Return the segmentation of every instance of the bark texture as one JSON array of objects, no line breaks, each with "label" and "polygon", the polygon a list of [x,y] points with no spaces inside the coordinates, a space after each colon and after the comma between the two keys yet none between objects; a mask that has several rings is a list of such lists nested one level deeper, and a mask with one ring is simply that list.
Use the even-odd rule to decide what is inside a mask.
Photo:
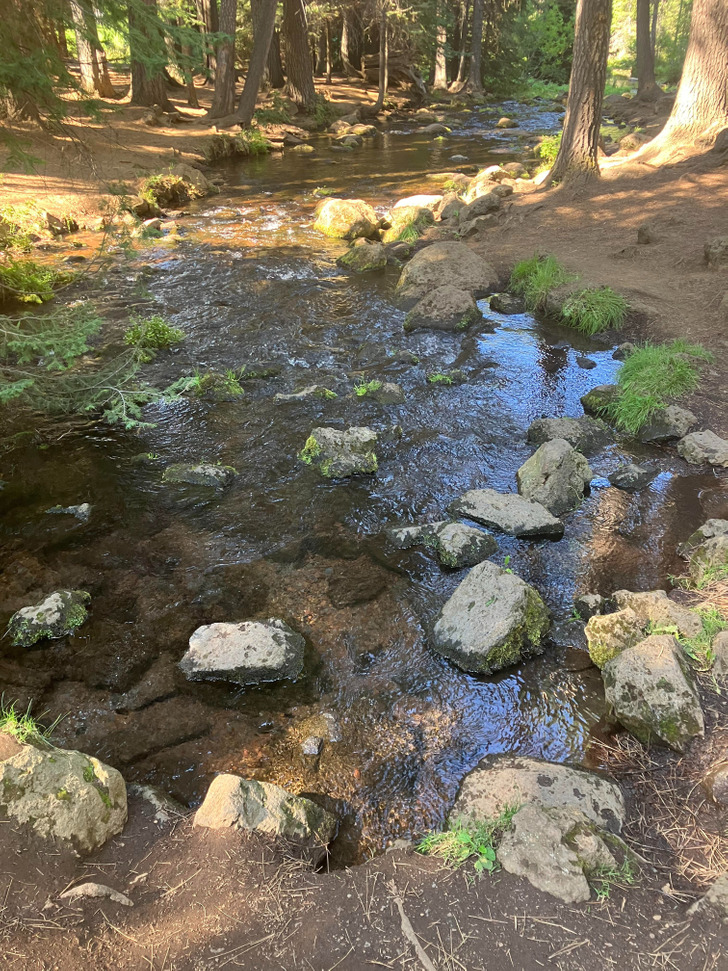
[{"label": "bark texture", "polygon": [[473,0],[470,69],[466,88],[471,93],[482,93],[482,55],[484,8],[484,0]]},{"label": "bark texture", "polygon": [[133,6],[129,6],[129,34],[131,69],[131,103],[137,105],[152,106],[157,105],[166,110],[174,110],[168,99],[164,74],[166,59],[166,50],[162,33],[158,20],[156,0],[141,0],[147,9],[142,13],[135,10]]},{"label": "bark texture", "polygon": [[[655,81],[654,64],[654,50],[651,31],[650,0],[637,0],[636,24],[637,68],[638,85],[637,99],[641,101],[654,101],[663,93]],[[655,9],[657,5],[655,0]]]},{"label": "bark texture", "polygon": [[435,59],[435,65],[433,81],[433,88],[436,90],[447,90],[447,66],[446,53],[447,35],[446,26],[439,24],[437,30],[437,37]]},{"label": "bark texture", "polygon": [[237,0],[221,0],[219,11],[219,31],[226,36],[217,46],[216,55],[217,70],[215,76],[215,88],[212,103],[207,117],[212,119],[225,117],[233,113],[235,106],[235,31],[237,8]]},{"label": "bark texture", "polygon": [[268,54],[274,30],[277,5],[277,0],[253,0],[254,16],[254,43],[247,74],[237,110],[237,121],[245,128],[249,127],[252,121],[258,94],[268,58]]},{"label": "bark texture", "polygon": [[312,110],[315,104],[315,93],[313,67],[308,38],[308,25],[304,0],[283,0],[283,10],[282,33],[284,44],[285,72],[287,77],[286,93],[296,104],[308,111]]}]

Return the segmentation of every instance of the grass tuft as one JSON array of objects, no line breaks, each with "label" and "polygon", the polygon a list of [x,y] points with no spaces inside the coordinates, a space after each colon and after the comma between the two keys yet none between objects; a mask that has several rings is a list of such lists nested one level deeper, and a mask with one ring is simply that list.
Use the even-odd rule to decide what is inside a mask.
[{"label": "grass tuft", "polygon": [[594,888],[598,900],[603,901],[609,900],[612,887],[622,887],[631,886],[636,883],[638,872],[631,858],[627,858],[619,865],[605,866],[597,868],[589,874],[590,881]]},{"label": "grass tuft", "polygon": [[549,293],[557,287],[573,279],[555,257],[535,255],[531,258],[520,262],[513,269],[509,283],[509,290],[523,296],[527,309],[533,312],[542,309]]},{"label": "grass tuft", "polygon": [[510,828],[512,819],[519,807],[505,807],[498,818],[487,820],[461,819],[449,824],[447,829],[442,832],[429,834],[420,841],[416,848],[418,853],[440,857],[447,863],[457,868],[472,858],[475,858],[475,871],[479,874],[486,872],[492,873],[498,869],[496,847],[499,837]]},{"label": "grass tuft", "polygon": [[45,729],[31,713],[32,702],[27,707],[25,712],[18,711],[14,702],[6,706],[3,695],[0,699],[0,732],[11,736],[20,743],[48,742],[54,730],[62,719],[62,717],[58,717]]},{"label": "grass tuft", "polygon": [[156,314],[146,318],[132,317],[132,324],[126,331],[124,335],[124,343],[128,346],[137,347],[140,361],[147,362],[153,359],[155,350],[169,348],[184,339],[184,332],[169,325],[161,315]]},{"label": "grass tuft", "polygon": [[355,385],[354,391],[357,397],[362,397],[380,390],[382,386],[382,381],[375,379],[365,382],[361,382]]},{"label": "grass tuft", "polygon": [[626,299],[608,287],[582,289],[568,298],[563,305],[562,316],[565,322],[584,334],[593,335],[609,329],[621,329],[628,309]]}]

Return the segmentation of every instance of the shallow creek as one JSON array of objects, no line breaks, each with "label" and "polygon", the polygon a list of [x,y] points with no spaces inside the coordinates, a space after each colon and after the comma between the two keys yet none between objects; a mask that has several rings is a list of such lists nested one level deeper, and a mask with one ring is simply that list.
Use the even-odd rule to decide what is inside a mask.
[{"label": "shallow creek", "polygon": [[[59,587],[83,587],[92,594],[92,616],[75,636],[28,651],[2,646],[0,677],[7,699],[34,700],[35,709],[65,716],[54,738],[116,764],[130,782],[155,784],[190,806],[198,805],[214,773],[224,770],[276,782],[321,799],[344,819],[334,858],[345,863],[442,822],[464,774],[486,754],[510,750],[580,763],[604,708],[600,676],[562,638],[541,657],[495,678],[470,677],[428,649],[427,627],[465,573],[442,570],[425,550],[395,551],[383,533],[388,526],[443,519],[448,503],[470,488],[515,489],[515,471],[532,452],[524,433],[538,416],[579,416],[583,392],[615,377],[613,348],[527,316],[500,317],[482,300],[486,323],[465,335],[403,331],[403,313],[391,302],[397,271],[355,279],[334,265],[345,247],[310,230],[317,186],[386,207],[398,197],[439,188],[427,175],[458,167],[449,157],[461,153],[478,166],[519,157],[513,135],[489,128],[509,105],[464,121],[443,144],[404,131],[377,136],[354,154],[333,155],[322,138],[315,156],[292,153],[240,163],[222,170],[229,185],[182,218],[178,243],[152,241],[92,294],[102,309],[131,307],[148,289],[157,308],[188,335],[177,351],[161,353],[148,372],[160,387],[197,370],[266,369],[270,376],[243,381],[245,396],[218,403],[191,397],[147,409],[154,428],[132,434],[84,424],[59,439],[42,423],[43,445],[20,445],[0,458],[1,617]],[[619,440],[590,460],[596,478],[581,508],[565,518],[566,534],[561,542],[527,542],[499,536],[496,562],[504,562],[539,589],[559,621],[569,619],[575,593],[656,588],[681,569],[674,545],[709,516],[728,515],[727,488],[712,476],[696,475],[670,451]],[[202,623],[280,615],[308,638],[305,669],[299,681],[246,689],[187,683],[176,667],[192,631]],[[325,481],[296,459],[312,427],[322,425],[401,426],[402,436],[382,445],[378,474],[342,482]],[[193,459],[230,464],[240,473],[223,493],[161,484],[164,465]],[[629,457],[654,461],[662,471],[636,496],[610,487],[604,476]],[[407,395],[405,404],[382,406],[351,394],[357,380],[396,380]],[[318,732],[314,715],[333,713],[341,740],[327,742],[318,761],[301,754],[301,739]],[[339,397],[278,403],[273,396],[323,384]],[[45,513],[50,506],[92,503],[89,523]],[[428,372],[460,368],[466,382],[447,388],[427,384]],[[556,114],[522,108],[524,128],[553,128]],[[595,363],[589,371],[576,364],[582,354]]]}]

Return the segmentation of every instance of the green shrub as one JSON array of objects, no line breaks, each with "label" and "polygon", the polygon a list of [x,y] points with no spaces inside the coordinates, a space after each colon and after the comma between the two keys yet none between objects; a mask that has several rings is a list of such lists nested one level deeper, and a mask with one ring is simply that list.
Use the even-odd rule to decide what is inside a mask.
[{"label": "green shrub", "polygon": [[520,261],[513,269],[509,283],[509,289],[513,292],[523,296],[527,309],[531,311],[536,311],[543,308],[546,298],[553,289],[573,279],[555,257],[534,255],[531,259]]},{"label": "green shrub", "polygon": [[184,332],[169,325],[161,315],[156,314],[146,318],[133,317],[131,326],[124,333],[124,343],[128,346],[137,348],[139,360],[143,362],[149,362],[154,356],[154,352],[159,349],[168,349],[185,338]]},{"label": "green shrub", "polygon": [[287,104],[279,91],[274,91],[271,97],[270,106],[257,109],[254,116],[257,122],[261,124],[285,124],[291,122],[291,115]]},{"label": "green shrub", "polygon": [[329,100],[322,94],[316,94],[313,109],[311,113],[318,127],[323,128],[331,124],[337,117],[335,108]]},{"label": "green shrub", "polygon": [[51,299],[53,295],[53,287],[60,283],[71,279],[71,274],[61,272],[27,259],[19,260],[11,258],[0,265],[0,303],[11,301],[40,304]]},{"label": "green shrub", "polygon": [[140,196],[149,202],[162,208],[169,207],[179,207],[199,195],[194,186],[185,181],[182,177],[170,174],[158,174],[147,178],[141,183]]},{"label": "green shrub", "polygon": [[567,324],[588,335],[593,335],[609,329],[621,329],[628,309],[627,301],[619,294],[608,287],[583,289],[568,297],[562,309],[562,317]]},{"label": "green shrub", "polygon": [[510,828],[512,819],[519,807],[506,807],[497,819],[480,821],[474,819],[458,820],[449,824],[447,829],[442,832],[429,834],[420,841],[416,848],[421,854],[437,856],[452,866],[459,867],[471,858],[475,859],[475,873],[493,872],[499,868],[496,855],[496,847],[499,836]]},{"label": "green shrub", "polygon": [[257,156],[270,152],[271,144],[257,128],[249,128],[234,134],[220,132],[207,139],[203,148],[203,154],[207,162],[214,162],[221,159],[239,156]]},{"label": "green shrub", "polygon": [[552,168],[558,154],[562,138],[562,131],[553,135],[545,136],[535,148],[535,154],[545,165],[548,169]]}]

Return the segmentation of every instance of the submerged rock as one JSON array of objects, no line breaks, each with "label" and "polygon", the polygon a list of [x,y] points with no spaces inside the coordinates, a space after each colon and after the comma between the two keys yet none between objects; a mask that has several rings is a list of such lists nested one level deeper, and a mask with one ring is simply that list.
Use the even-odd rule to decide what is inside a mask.
[{"label": "submerged rock", "polygon": [[606,700],[622,725],[647,745],[656,738],[679,752],[684,752],[691,739],[704,734],[704,719],[699,697],[692,680],[685,657],[676,639],[670,635],[652,635],[638,644],[621,652],[604,666],[603,673]]},{"label": "submerged rock", "polygon": [[69,515],[73,516],[80,522],[86,524],[89,520],[92,508],[90,503],[86,502],[81,504],[64,507],[57,505],[46,510],[46,514],[63,515]]},{"label": "submerged rock", "polygon": [[638,434],[640,441],[647,443],[661,443],[683,438],[697,420],[696,416],[688,410],[672,405],[655,412],[646,425],[641,428]]},{"label": "submerged rock", "polygon": [[52,593],[36,604],[22,608],[11,616],[7,631],[14,646],[29,647],[42,640],[60,638],[70,634],[86,621],[88,614],[87,607],[91,599],[89,594],[81,590],[60,590]]},{"label": "submerged rock", "polygon": [[635,646],[643,637],[643,626],[634,610],[627,607],[614,613],[601,615],[591,615],[585,629],[590,657],[595,665],[601,669],[607,662],[626,649]]},{"label": "submerged rock", "polygon": [[387,252],[383,244],[379,242],[371,242],[364,240],[357,240],[353,246],[342,256],[337,260],[337,264],[355,273],[361,273],[372,272],[384,269],[387,264]]},{"label": "submerged rock", "polygon": [[720,468],[728,468],[728,441],[721,438],[711,431],[707,430],[700,432],[695,432],[688,434],[678,442],[677,447],[678,454],[690,464],[697,465],[709,465]]},{"label": "submerged rock", "polygon": [[476,297],[484,296],[492,290],[497,282],[497,274],[487,263],[464,243],[455,241],[435,243],[419,251],[403,270],[396,288],[396,296],[401,303],[415,302],[434,289],[447,285],[470,292]]},{"label": "submerged rock", "polygon": [[503,494],[491,489],[470,490],[450,505],[449,510],[453,514],[472,519],[486,526],[520,538],[532,538],[545,537],[557,540],[563,536],[564,524],[538,502],[534,502],[519,495]]},{"label": "submerged rock", "polygon": [[626,463],[621,465],[613,472],[608,477],[610,484],[625,491],[637,491],[645,487],[654,479],[657,474],[657,470],[649,467],[632,463]]},{"label": "submerged rock", "polygon": [[332,198],[324,201],[318,208],[314,228],[329,237],[353,240],[360,237],[375,238],[379,230],[380,220],[373,208],[362,200],[349,200]]},{"label": "submerged rock", "polygon": [[584,410],[587,414],[598,416],[604,414],[606,409],[617,401],[621,395],[621,389],[616,385],[606,384],[597,386],[592,389],[580,398],[581,403]]},{"label": "submerged rock", "polygon": [[305,387],[300,392],[286,393],[276,393],[274,396],[274,401],[282,403],[300,401],[312,397],[317,397],[326,400],[332,400],[338,397],[337,393],[322,385],[310,385]]},{"label": "submerged rock", "polygon": [[577,596],[574,601],[574,609],[582,620],[587,621],[593,616],[603,613],[606,605],[606,601],[604,597],[598,594],[587,593]]},{"label": "submerged rock", "polygon": [[167,484],[184,484],[219,489],[223,489],[230,485],[237,474],[237,470],[230,466],[216,465],[205,463],[177,463],[167,467],[162,476],[162,481]]},{"label": "submerged rock", "polygon": [[269,783],[243,779],[233,774],[221,774],[214,779],[201,806],[195,815],[194,826],[215,829],[231,829],[256,831],[290,839],[325,845],[334,837],[337,825],[336,818],[309,799],[289,794],[283,788]]},{"label": "submerged rock", "polygon": [[507,293],[496,293],[490,299],[490,308],[497,313],[505,315],[510,315],[521,314],[525,312],[525,304],[522,297]]},{"label": "submerged rock", "polygon": [[41,837],[60,840],[70,844],[81,853],[90,853],[100,848],[108,839],[122,831],[127,818],[127,799],[125,782],[119,772],[96,759],[77,751],[50,747],[46,749],[27,744],[22,746],[21,751],[0,763],[0,801],[4,813],[18,824],[27,824]]},{"label": "submerged rock", "polygon": [[441,565],[453,568],[473,567],[497,552],[497,544],[492,536],[480,530],[455,522],[442,521],[421,526],[411,526],[390,530],[390,536],[399,549],[406,549],[419,545],[423,545],[434,550]]},{"label": "submerged rock", "polygon": [[553,515],[559,515],[577,508],[592,477],[592,472],[584,456],[563,439],[555,439],[542,445],[517,471],[518,492],[525,498],[542,503]]},{"label": "submerged rock", "polygon": [[289,678],[294,679],[302,672],[305,643],[304,638],[279,619],[271,619],[266,622],[216,623],[198,628],[189,639],[189,648],[178,665],[189,680],[225,681],[241,685],[249,685]]},{"label": "submerged rock", "polygon": [[304,464],[316,466],[324,477],[341,478],[359,474],[370,474],[377,471],[378,461],[374,448],[378,439],[377,433],[367,427],[354,426],[342,431],[326,427],[318,427],[313,429],[302,450],[299,454],[299,458]]},{"label": "submerged rock", "polygon": [[404,324],[405,331],[410,331],[420,328],[455,331],[463,331],[483,318],[471,293],[448,284],[436,288],[422,297],[407,315]]},{"label": "submerged rock", "polygon": [[579,418],[541,418],[533,421],[527,431],[527,439],[529,443],[539,446],[547,442],[559,439],[565,440],[574,448],[586,455],[592,454],[611,441],[611,435],[608,428],[602,421],[585,415]]},{"label": "submerged rock", "polygon": [[432,644],[435,651],[451,660],[464,670],[480,674],[490,674],[544,651],[544,639],[550,625],[550,615],[538,592],[519,577],[486,561],[473,568],[441,610],[433,629]]}]

